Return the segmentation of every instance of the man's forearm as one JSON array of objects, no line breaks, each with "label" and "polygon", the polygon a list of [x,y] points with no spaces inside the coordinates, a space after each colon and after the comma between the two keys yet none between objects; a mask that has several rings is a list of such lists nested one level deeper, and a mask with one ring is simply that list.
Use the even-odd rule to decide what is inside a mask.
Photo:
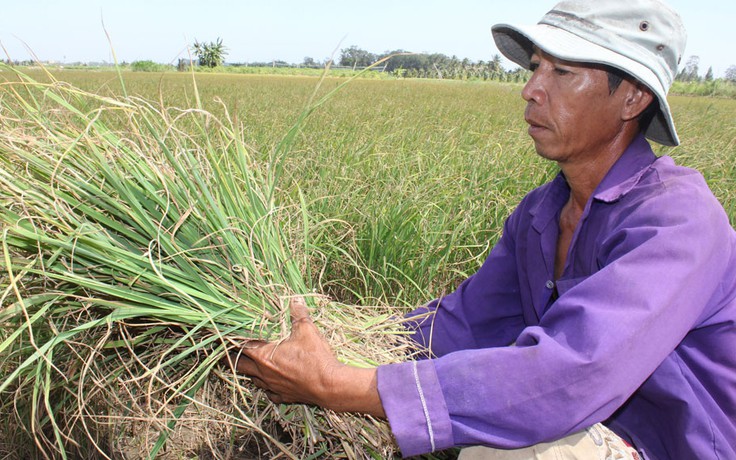
[{"label": "man's forearm", "polygon": [[360,368],[346,365],[342,365],[334,369],[328,386],[320,403],[321,406],[338,412],[356,412],[370,415],[381,418],[385,418],[385,414],[377,388],[377,375],[376,368]]}]

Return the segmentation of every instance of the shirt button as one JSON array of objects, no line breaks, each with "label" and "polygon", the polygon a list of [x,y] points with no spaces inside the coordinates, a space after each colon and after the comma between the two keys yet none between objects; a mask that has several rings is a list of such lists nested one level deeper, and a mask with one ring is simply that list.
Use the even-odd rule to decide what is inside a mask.
[{"label": "shirt button", "polygon": [[547,280],[545,286],[549,289],[553,289],[555,286],[554,282],[551,280]]}]

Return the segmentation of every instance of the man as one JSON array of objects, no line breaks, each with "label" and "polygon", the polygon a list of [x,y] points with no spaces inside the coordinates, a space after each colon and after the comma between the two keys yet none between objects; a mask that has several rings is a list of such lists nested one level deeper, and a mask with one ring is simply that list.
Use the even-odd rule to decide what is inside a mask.
[{"label": "man", "polygon": [[579,458],[736,459],[736,234],[699,173],[675,165],[669,157],[656,158],[645,138],[671,146],[679,143],[666,97],[684,49],[685,31],[677,14],[658,0],[580,0],[559,3],[535,26],[496,25],[492,32],[499,49],[511,60],[533,72],[521,95],[528,102],[524,116],[538,154],[560,165],[560,174],[551,182],[529,193],[507,220],[502,237],[480,270],[451,294],[415,311],[415,339],[432,350],[432,358],[363,370],[341,365],[312,324],[302,300],[292,302],[293,335],[281,344],[255,343],[243,350],[237,366],[276,402],[305,402],[340,411],[356,411],[387,418],[404,456],[458,446],[477,446],[462,450],[460,458]]}]

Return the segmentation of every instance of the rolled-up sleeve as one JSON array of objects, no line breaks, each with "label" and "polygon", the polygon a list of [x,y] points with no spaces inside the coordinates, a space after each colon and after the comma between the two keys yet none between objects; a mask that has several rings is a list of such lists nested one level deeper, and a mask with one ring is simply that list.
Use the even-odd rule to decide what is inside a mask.
[{"label": "rolled-up sleeve", "polygon": [[395,437],[404,456],[410,456],[448,448],[454,445],[451,420],[442,389],[432,360],[420,360],[378,367],[378,384],[385,389],[390,387],[390,391],[380,391],[382,401]]}]

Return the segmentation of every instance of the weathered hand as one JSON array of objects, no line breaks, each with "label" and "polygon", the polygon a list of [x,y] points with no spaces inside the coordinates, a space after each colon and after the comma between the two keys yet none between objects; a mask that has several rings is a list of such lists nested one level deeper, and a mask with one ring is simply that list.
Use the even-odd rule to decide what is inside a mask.
[{"label": "weathered hand", "polygon": [[304,298],[296,297],[289,302],[292,328],[289,338],[279,342],[252,341],[244,346],[237,362],[236,369],[252,379],[255,385],[265,391],[267,396],[275,403],[303,403],[323,405],[323,400],[331,383],[331,377],[336,369],[343,366],[336,358],[329,345],[314,325],[308,312]]},{"label": "weathered hand", "polygon": [[245,345],[238,356],[236,367],[237,371],[251,378],[256,386],[264,390],[269,399],[276,403],[303,403],[316,405],[341,412],[361,412],[381,417],[385,417],[378,393],[376,382],[376,369],[367,369],[348,366],[339,362],[330,346],[311,320],[304,299],[298,296],[290,301],[290,309],[292,329],[289,338],[279,342],[252,341]]}]

